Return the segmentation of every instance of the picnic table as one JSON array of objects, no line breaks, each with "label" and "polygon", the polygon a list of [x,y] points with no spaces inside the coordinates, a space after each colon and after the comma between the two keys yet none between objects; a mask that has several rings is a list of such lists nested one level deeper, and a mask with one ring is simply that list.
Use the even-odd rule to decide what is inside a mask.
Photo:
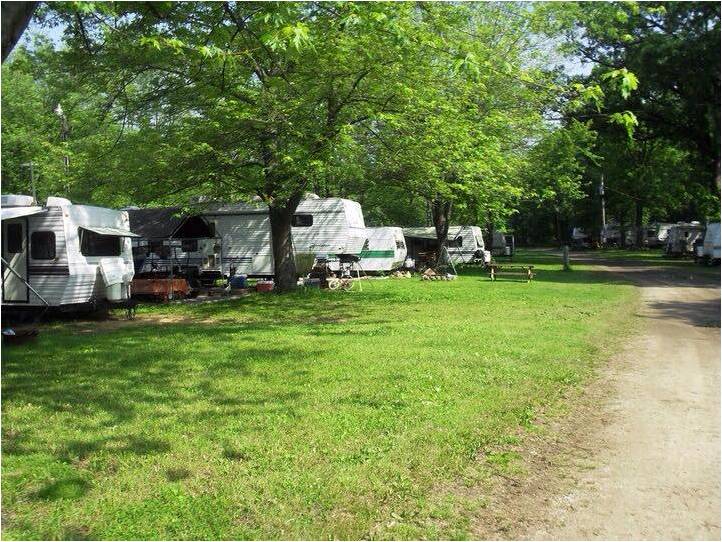
[{"label": "picnic table", "polygon": [[533,279],[534,275],[533,271],[534,267],[533,265],[504,265],[493,263],[488,266],[489,272],[489,276],[492,281],[496,280],[497,276],[511,275],[523,277],[526,277],[528,283]]}]

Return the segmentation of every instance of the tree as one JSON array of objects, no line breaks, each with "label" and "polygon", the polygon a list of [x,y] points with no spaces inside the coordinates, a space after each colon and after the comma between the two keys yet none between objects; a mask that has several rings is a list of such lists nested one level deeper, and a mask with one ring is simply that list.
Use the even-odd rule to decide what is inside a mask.
[{"label": "tree", "polygon": [[[52,6],[46,20],[65,23],[67,48],[59,59],[107,100],[107,112],[131,132],[130,140],[157,141],[150,157],[155,178],[140,184],[135,178],[128,184],[141,187],[145,197],[159,199],[165,194],[194,194],[223,198],[259,195],[269,206],[278,289],[294,289],[296,277],[291,240],[291,218],[302,196],[324,172],[332,144],[344,129],[392,109],[404,93],[405,71],[412,66],[407,36],[414,27],[415,6],[405,4],[303,3],[165,3],[161,4],[89,5],[84,14],[66,6]],[[180,157],[175,150],[181,146],[185,150]]]},{"label": "tree", "polygon": [[646,2],[600,3],[577,2],[555,7],[561,19],[573,18],[575,22],[567,25],[570,48],[597,66],[597,72],[626,70],[636,75],[639,85],[635,92],[605,103],[608,114],[631,111],[651,136],[663,138],[695,153],[700,173],[709,186],[719,188],[720,152],[720,4],[708,2]]},{"label": "tree", "polygon": [[27,27],[36,9],[38,2],[14,1],[4,1],[1,7],[2,12],[1,14],[2,26],[1,30],[2,40],[2,62],[4,62],[19,40]]}]

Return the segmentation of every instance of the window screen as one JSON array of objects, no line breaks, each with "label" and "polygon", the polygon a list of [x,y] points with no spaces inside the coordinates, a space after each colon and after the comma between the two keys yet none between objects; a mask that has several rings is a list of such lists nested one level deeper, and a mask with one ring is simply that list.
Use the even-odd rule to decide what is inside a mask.
[{"label": "window screen", "polygon": [[121,252],[121,238],[116,236],[97,234],[97,233],[79,228],[80,245],[81,249],[81,254],[85,256],[120,256]]},{"label": "window screen", "polygon": [[31,234],[31,239],[30,243],[31,247],[31,258],[38,260],[51,260],[56,258],[56,250],[55,233],[50,231],[36,231]]},{"label": "window screen", "polygon": [[12,223],[7,225],[6,233],[7,237],[7,252],[11,254],[21,253],[23,250],[23,225],[20,223]]},{"label": "window screen", "polygon": [[313,216],[309,214],[295,214],[292,219],[292,226],[297,227],[308,227],[312,226],[313,222]]}]

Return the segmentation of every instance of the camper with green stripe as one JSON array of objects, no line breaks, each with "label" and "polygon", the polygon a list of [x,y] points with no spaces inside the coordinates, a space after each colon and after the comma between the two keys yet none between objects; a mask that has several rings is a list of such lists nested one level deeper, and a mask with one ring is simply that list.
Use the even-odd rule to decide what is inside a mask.
[{"label": "camper with green stripe", "polygon": [[367,240],[360,255],[360,265],[363,270],[368,273],[373,273],[390,272],[402,266],[406,257],[406,247],[404,239],[403,230],[398,227],[375,227],[373,228],[366,228]]}]

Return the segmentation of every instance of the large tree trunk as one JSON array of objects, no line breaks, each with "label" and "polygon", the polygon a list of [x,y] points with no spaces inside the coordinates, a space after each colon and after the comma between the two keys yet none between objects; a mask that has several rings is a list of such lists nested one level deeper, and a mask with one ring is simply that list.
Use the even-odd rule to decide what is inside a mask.
[{"label": "large tree trunk", "polygon": [[626,212],[622,212],[624,213],[620,213],[619,226],[620,241],[619,242],[622,249],[626,248]]},{"label": "large tree trunk", "polygon": [[644,237],[643,216],[643,205],[638,199],[635,203],[635,246],[642,249]]},{"label": "large tree trunk", "polygon": [[490,213],[488,216],[487,228],[487,232],[486,249],[493,253],[494,231],[494,223]]},{"label": "large tree trunk", "polygon": [[4,62],[24,32],[32,17],[37,6],[38,2],[12,1],[3,1],[1,7],[1,17],[2,21],[1,28],[2,54],[2,61]]},{"label": "large tree trunk", "polygon": [[434,199],[431,204],[432,218],[436,232],[437,241],[439,249],[447,243],[449,226],[449,219],[451,208],[451,202],[438,199]]},{"label": "large tree trunk", "polygon": [[555,224],[556,236],[557,242],[560,247],[564,244],[562,232],[561,216],[558,210],[555,214]]},{"label": "large tree trunk", "polygon": [[269,213],[271,228],[273,253],[275,266],[275,289],[281,292],[295,291],[297,285],[297,273],[292,240],[292,219],[301,198],[300,193],[290,198],[284,205],[276,206],[270,206]]}]

